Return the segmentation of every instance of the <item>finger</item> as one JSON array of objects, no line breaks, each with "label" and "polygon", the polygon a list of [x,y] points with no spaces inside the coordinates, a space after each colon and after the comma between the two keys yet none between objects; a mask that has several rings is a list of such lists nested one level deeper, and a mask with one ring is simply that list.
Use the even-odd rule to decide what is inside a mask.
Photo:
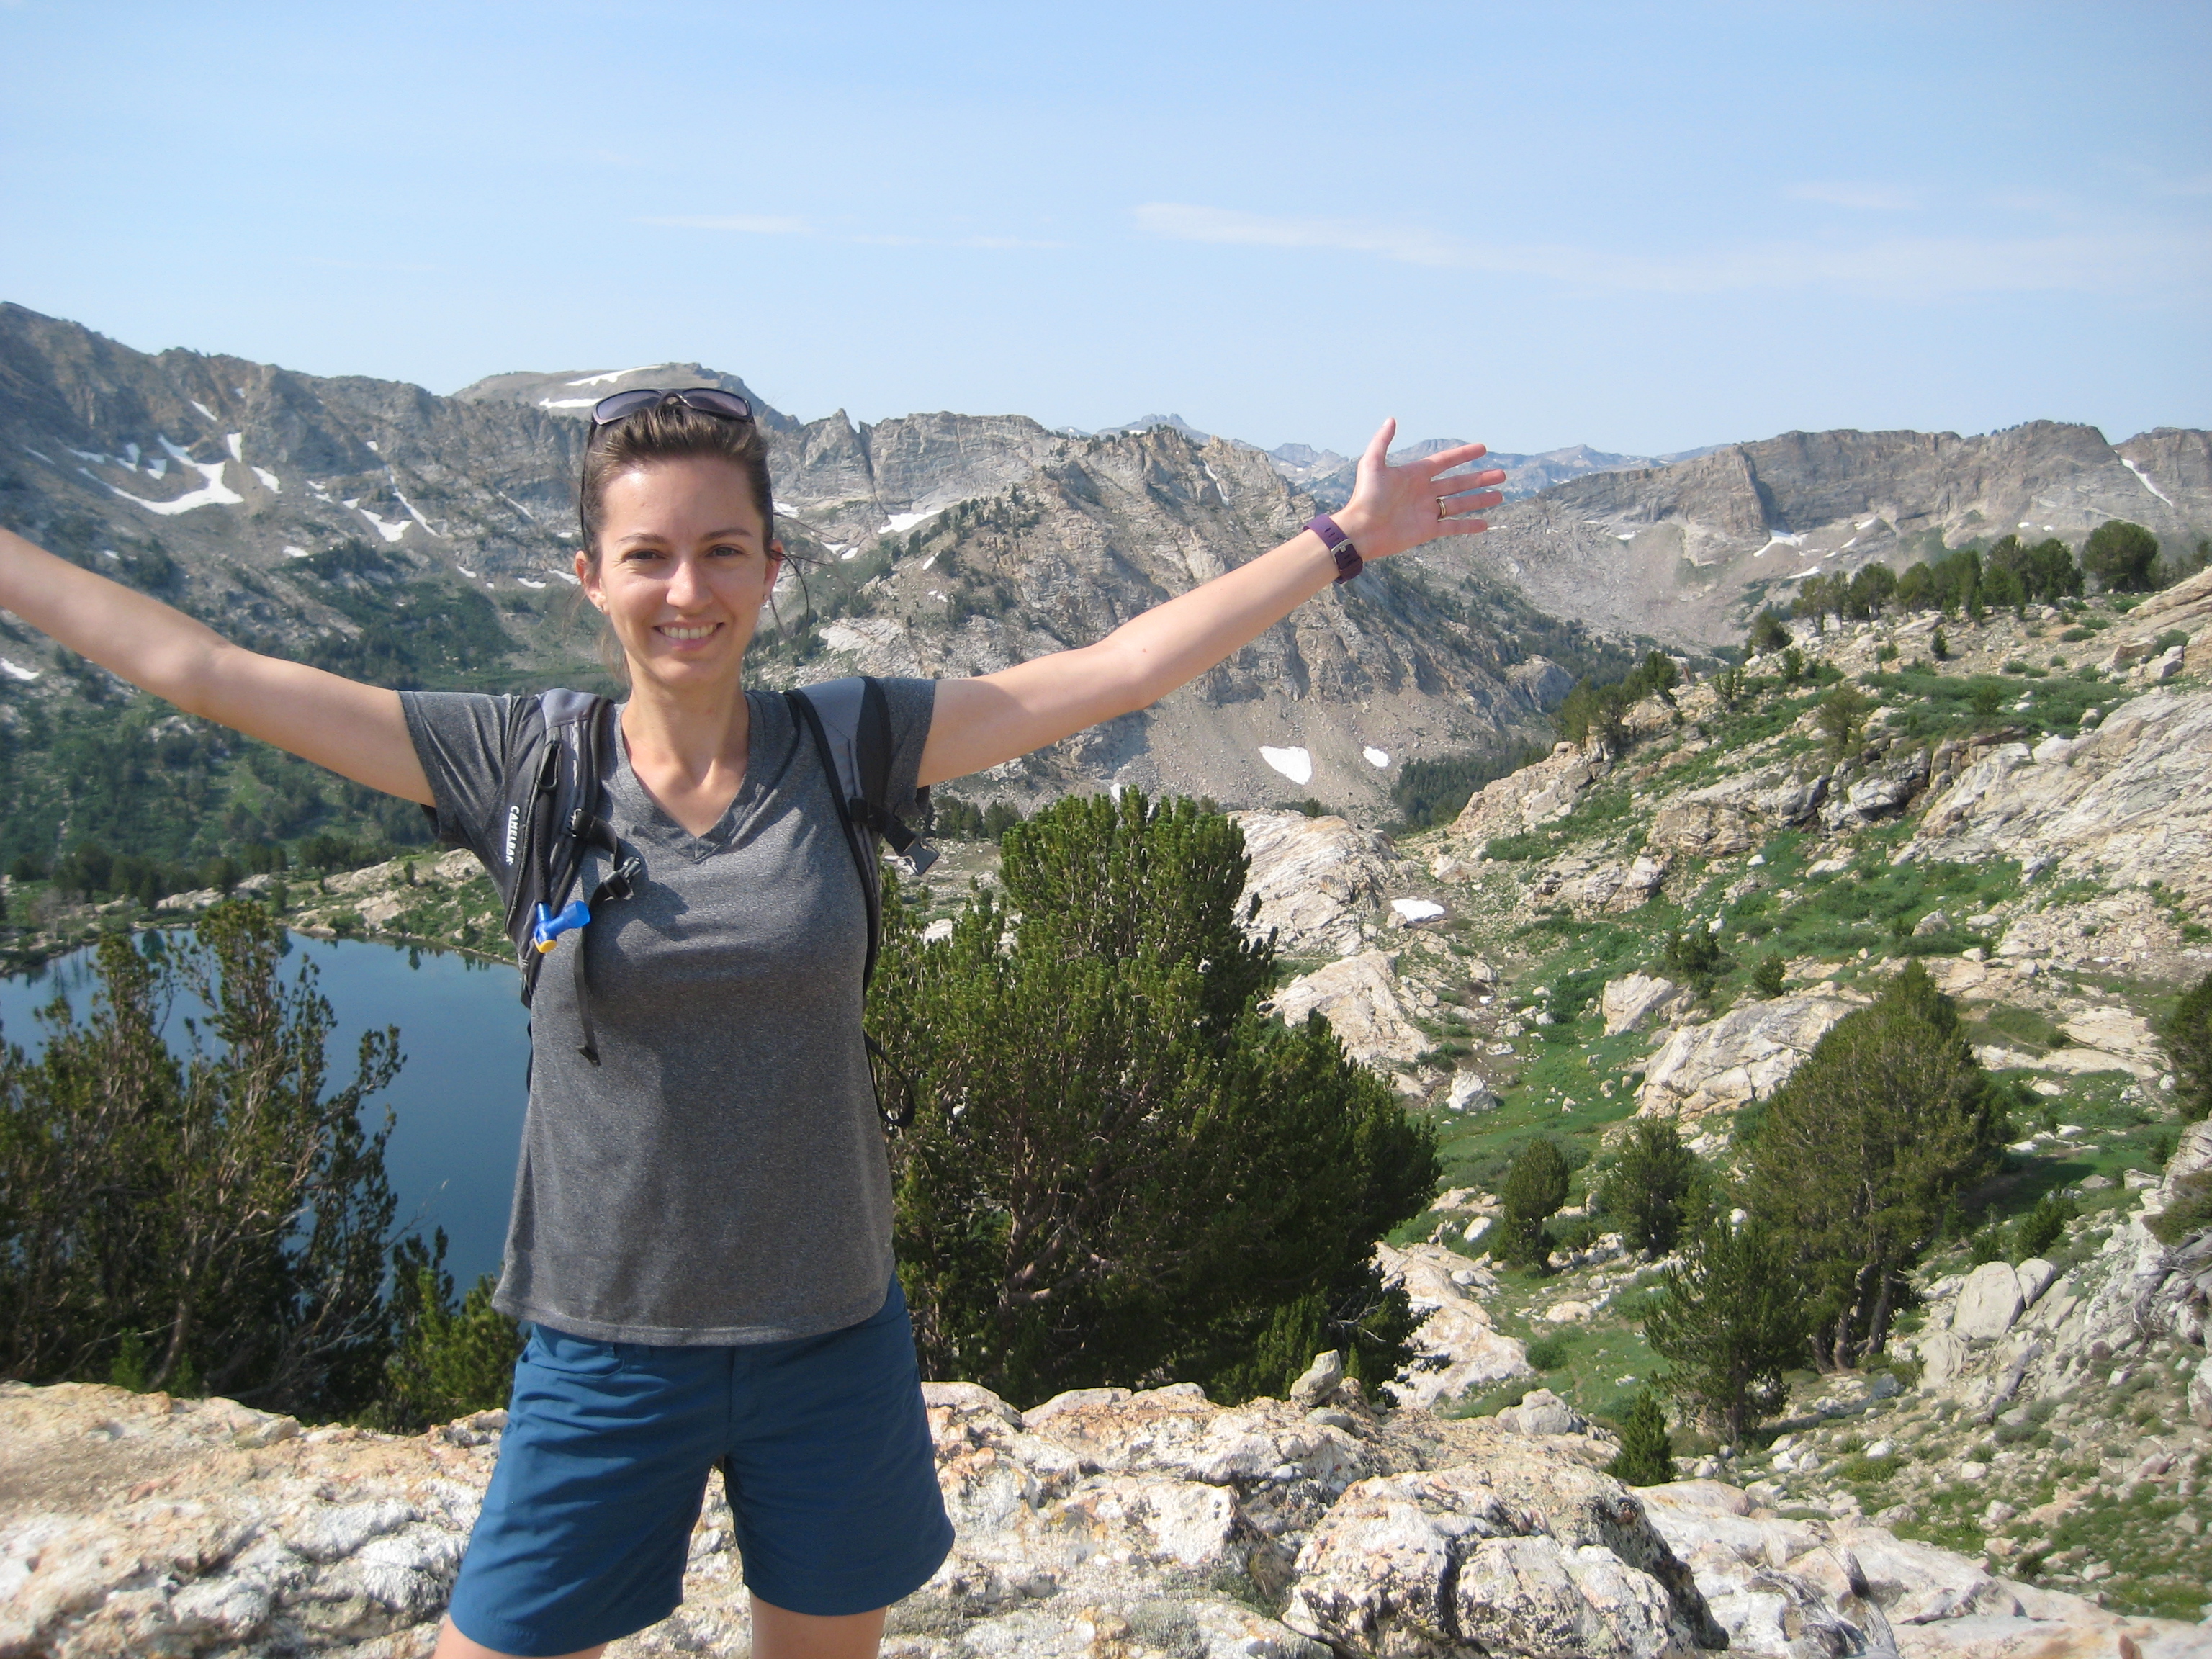
[{"label": "finger", "polygon": [[1389,445],[1395,434],[1397,425],[1395,417],[1386,417],[1369,443],[1358,464],[1361,473],[1370,472],[1386,466]]},{"label": "finger", "polygon": [[1470,513],[1486,511],[1502,503],[1502,493],[1494,490],[1478,494],[1439,498],[1440,518],[1449,520]]},{"label": "finger", "polygon": [[1491,527],[1486,521],[1479,519],[1450,517],[1440,520],[1438,526],[1439,533],[1444,535],[1467,535],[1485,532]]},{"label": "finger", "polygon": [[1492,488],[1504,483],[1507,475],[1504,469],[1492,468],[1482,472],[1437,477],[1432,481],[1441,495],[1464,494],[1469,491]]},{"label": "finger", "polygon": [[1433,476],[1478,459],[1488,453],[1486,444],[1477,442],[1460,445],[1422,458],[1422,464],[1430,467]]}]

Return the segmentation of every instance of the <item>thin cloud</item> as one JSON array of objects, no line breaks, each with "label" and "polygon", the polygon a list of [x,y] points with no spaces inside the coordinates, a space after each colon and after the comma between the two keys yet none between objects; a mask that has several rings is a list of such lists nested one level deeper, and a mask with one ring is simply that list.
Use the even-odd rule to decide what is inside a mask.
[{"label": "thin cloud", "polygon": [[[383,274],[435,274],[443,268],[434,264],[381,260],[365,260],[313,255],[300,256],[300,263],[325,269]],[[7,0],[0,0],[0,5],[4,5]]]},{"label": "thin cloud", "polygon": [[800,218],[773,216],[734,215],[731,216],[672,216],[641,218],[635,222],[658,227],[770,235],[808,236],[854,246],[966,247],[996,251],[1066,248],[1069,243],[998,235],[921,236],[890,232],[837,232],[823,230]]},{"label": "thin cloud", "polygon": [[1805,182],[1789,186],[1784,193],[1789,198],[1869,211],[1908,211],[1920,205],[1917,198],[1903,189],[1872,184],[1844,182]]},{"label": "thin cloud", "polygon": [[1975,293],[2056,291],[2113,293],[2174,283],[2196,286],[2212,265],[2212,234],[2200,231],[2160,235],[2109,232],[2027,238],[1887,237],[1856,242],[1787,241],[1672,255],[1644,255],[1570,246],[1492,244],[1447,236],[1419,227],[1379,226],[1354,221],[1279,217],[1194,204],[1148,203],[1133,210],[1137,228],[1160,238],[1222,245],[1331,250],[1438,268],[1531,276],[1577,288],[1642,292],[1695,293],[1824,288],[1916,300]]},{"label": "thin cloud", "polygon": [[711,230],[766,235],[805,235],[813,234],[813,228],[805,221],[795,217],[754,215],[682,216],[643,218],[637,222],[660,227]]}]

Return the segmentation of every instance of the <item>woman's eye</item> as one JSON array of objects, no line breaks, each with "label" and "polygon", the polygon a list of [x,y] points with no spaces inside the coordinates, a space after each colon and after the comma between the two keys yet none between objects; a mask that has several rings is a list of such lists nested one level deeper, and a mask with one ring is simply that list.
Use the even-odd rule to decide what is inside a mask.
[{"label": "woman's eye", "polygon": [[742,557],[744,550],[741,545],[725,544],[716,545],[710,550],[711,555],[720,557]]}]

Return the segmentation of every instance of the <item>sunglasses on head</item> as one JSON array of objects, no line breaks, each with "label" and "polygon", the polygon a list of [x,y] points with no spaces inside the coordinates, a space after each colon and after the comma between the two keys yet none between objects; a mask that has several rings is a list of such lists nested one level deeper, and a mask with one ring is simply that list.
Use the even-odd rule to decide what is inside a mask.
[{"label": "sunglasses on head", "polygon": [[644,409],[672,401],[703,413],[733,421],[750,422],[754,413],[744,397],[715,387],[692,387],[672,390],[641,388],[617,392],[595,404],[592,414],[594,430],[619,422]]}]

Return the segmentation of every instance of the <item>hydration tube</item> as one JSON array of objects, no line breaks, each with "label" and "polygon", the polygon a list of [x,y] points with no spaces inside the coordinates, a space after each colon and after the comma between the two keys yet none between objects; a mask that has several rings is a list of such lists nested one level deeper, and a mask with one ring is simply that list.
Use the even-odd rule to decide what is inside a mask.
[{"label": "hydration tube", "polygon": [[556,916],[542,902],[536,907],[536,920],[533,931],[535,948],[540,954],[551,952],[555,949],[561,933],[586,926],[590,921],[590,910],[586,902],[580,898],[572,900]]}]

